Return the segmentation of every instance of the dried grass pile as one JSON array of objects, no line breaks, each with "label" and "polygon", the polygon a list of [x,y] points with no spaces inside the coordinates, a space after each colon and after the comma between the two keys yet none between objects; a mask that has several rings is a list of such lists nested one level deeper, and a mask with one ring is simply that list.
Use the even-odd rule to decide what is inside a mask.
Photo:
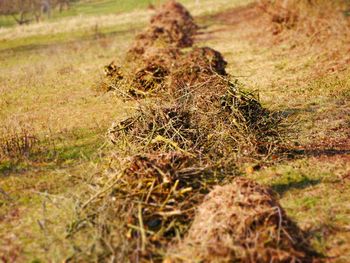
[{"label": "dried grass pile", "polygon": [[159,50],[153,49],[146,53],[143,59],[130,60],[122,66],[117,66],[114,61],[104,67],[105,74],[105,79],[100,86],[101,90],[106,92],[110,91],[114,91],[118,96],[128,100],[129,99],[141,98],[159,93],[159,91],[164,90],[164,82],[169,73],[174,61],[178,58],[181,50],[170,48]]},{"label": "dried grass pile", "polygon": [[118,150],[119,154],[126,155],[141,151],[149,153],[155,150],[169,151],[180,150],[194,154],[200,154],[202,159],[206,159],[211,163],[216,163],[222,160],[234,163],[237,159],[237,155],[255,157],[261,155],[265,156],[279,150],[279,145],[282,144],[284,128],[282,124],[283,119],[278,114],[272,113],[262,107],[258,100],[250,93],[242,92],[237,84],[220,79],[218,83],[213,82],[209,86],[204,82],[195,87],[183,88],[179,89],[181,95],[168,95],[171,99],[162,97],[151,102],[140,106],[134,115],[112,125],[108,132],[109,137]]},{"label": "dried grass pile", "polygon": [[108,134],[112,142],[121,149],[125,146],[124,150],[133,149],[137,151],[150,152],[157,150],[169,151],[181,149],[194,149],[196,143],[200,137],[199,129],[193,121],[191,112],[180,105],[176,105],[149,106],[145,106],[139,109],[135,115],[113,125],[109,130]]},{"label": "dried grass pile", "polygon": [[100,89],[104,91],[115,91],[126,98],[139,97],[155,93],[164,88],[163,82],[171,70],[181,54],[181,48],[190,47],[193,45],[193,38],[196,33],[198,28],[189,12],[181,4],[171,0],[164,4],[151,19],[150,23],[146,30],[138,35],[128,53],[122,66],[117,66],[113,62],[105,67],[105,74],[106,78],[101,85]]},{"label": "dried grass pile", "polygon": [[[216,84],[212,82],[222,82],[227,75],[226,70],[227,63],[224,59],[220,52],[208,47],[194,47],[193,49],[187,52],[182,54],[175,62],[169,75],[169,84],[170,88],[176,91],[191,87],[196,89],[198,85],[208,85],[211,83]],[[221,87],[221,92],[225,91],[225,87]]]},{"label": "dried grass pile", "polygon": [[128,52],[132,56],[138,56],[142,55],[151,47],[156,47],[160,48],[165,47],[169,47],[183,48],[192,46],[193,42],[193,37],[198,29],[198,27],[195,23],[191,15],[182,4],[172,0],[165,3],[151,19],[150,24],[146,30],[137,36],[135,42]]},{"label": "dried grass pile", "polygon": [[286,2],[265,0],[267,1],[261,1],[260,6],[261,9],[270,16],[270,19],[272,23],[272,33],[276,35],[282,32],[283,30],[290,29],[294,28],[297,24],[300,18],[300,14],[299,13],[295,8],[291,8],[291,6]]},{"label": "dried grass pile", "polygon": [[[122,171],[114,175],[105,186],[83,205],[84,211],[88,216],[81,221],[87,221],[96,228],[105,230],[100,233],[101,242],[97,243],[98,251],[104,251],[99,256],[100,261],[112,257],[108,251],[112,250],[118,262],[124,262],[128,260],[135,262],[141,258],[145,261],[159,261],[163,258],[167,245],[171,240],[182,238],[187,231],[195,213],[195,208],[203,199],[213,186],[222,183],[225,177],[218,175],[216,170],[202,165],[194,157],[182,152],[173,151],[168,153],[158,152],[151,154],[139,154],[125,159]],[[76,259],[84,259],[83,253],[76,253]],[[70,231],[74,232],[78,230],[80,224],[76,224]],[[114,222],[119,222],[117,227]]]},{"label": "dried grass pile", "polygon": [[183,241],[168,251],[170,262],[312,262],[313,255],[303,233],[287,216],[270,190],[250,180],[242,178],[236,178],[232,183],[224,186],[217,186],[205,199],[199,207],[191,227]]},{"label": "dried grass pile", "polygon": [[130,61],[122,67],[118,66],[113,62],[105,67],[105,74],[106,78],[103,89],[107,91],[113,90],[118,95],[128,99],[138,98],[165,93],[165,95],[178,95],[183,90],[191,87],[196,89],[198,85],[209,85],[211,81],[216,87],[218,82],[222,83],[220,88],[221,93],[227,89],[227,83],[228,77],[225,69],[227,64],[222,55],[217,51],[208,47],[195,47],[188,51],[184,51],[174,48],[161,48],[163,49],[151,48],[147,49],[144,54],[142,59]]}]

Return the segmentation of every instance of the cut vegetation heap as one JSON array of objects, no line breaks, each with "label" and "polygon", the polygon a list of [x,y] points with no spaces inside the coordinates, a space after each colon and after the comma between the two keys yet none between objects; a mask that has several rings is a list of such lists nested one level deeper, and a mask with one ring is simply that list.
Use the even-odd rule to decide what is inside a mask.
[{"label": "cut vegetation heap", "polygon": [[149,27],[142,33],[137,36],[134,44],[129,51],[129,55],[134,56],[146,54],[150,47],[174,47],[178,48],[191,47],[193,43],[193,37],[198,28],[189,12],[180,4],[174,1],[169,1],[161,7],[155,15],[151,19]]},{"label": "cut vegetation heap", "polygon": [[[277,149],[281,141],[281,118],[265,109],[252,94],[242,91],[239,83],[231,81],[225,69],[227,63],[219,52],[207,47],[192,47],[194,35],[198,29],[188,11],[174,0],[164,5],[152,19],[149,28],[139,35],[127,55],[123,67],[112,63],[105,67],[106,79],[103,89],[113,91],[124,99],[136,99],[140,106],[133,116],[115,124],[109,129],[109,136],[116,148],[116,156],[111,163],[112,173],[108,173],[109,180],[99,178],[96,184],[101,188],[82,206],[80,222],[91,222],[85,226],[92,227],[101,236],[94,246],[101,261],[111,257],[118,261],[160,261],[166,259],[186,262],[193,252],[199,262],[212,258],[219,261],[256,262],[270,262],[311,261],[311,253],[300,229],[289,220],[270,191],[249,180],[235,179],[232,184],[218,187],[205,198],[214,186],[227,184],[237,175],[236,162],[242,156],[265,157]],[[75,256],[78,261],[88,258],[88,252],[79,251]],[[75,233],[81,226],[73,223],[71,232]],[[197,205],[200,209],[195,217]],[[148,96],[148,100],[139,100]],[[190,49],[182,50],[183,46]]]},{"label": "cut vegetation heap", "polygon": [[278,203],[271,190],[247,179],[237,177],[232,183],[224,186],[217,186],[205,199],[203,203],[199,206],[197,214],[186,237],[177,247],[170,249],[169,257],[175,261],[196,262],[232,262],[232,258],[237,262],[311,262],[312,258],[308,257],[312,253],[301,232],[295,224],[289,220],[284,211]]}]

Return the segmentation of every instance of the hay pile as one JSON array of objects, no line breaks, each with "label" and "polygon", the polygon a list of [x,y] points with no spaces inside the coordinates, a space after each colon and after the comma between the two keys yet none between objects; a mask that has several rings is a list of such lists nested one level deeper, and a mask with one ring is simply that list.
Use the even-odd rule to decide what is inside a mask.
[{"label": "hay pile", "polygon": [[[92,249],[98,252],[98,261],[115,260],[119,262],[159,262],[164,259],[169,245],[184,238],[193,220],[196,208],[215,185],[223,185],[237,175],[236,162],[239,155],[262,155],[266,158],[279,140],[280,119],[264,108],[252,94],[243,91],[237,82],[232,82],[225,68],[227,63],[219,52],[207,47],[195,47],[185,50],[179,48],[191,46],[193,34],[198,29],[189,13],[178,3],[171,1],[164,5],[152,19],[149,28],[136,39],[135,44],[129,51],[128,56],[137,55],[134,60],[129,60],[122,68],[112,63],[105,68],[106,75],[113,84],[111,88],[118,96],[128,99],[138,99],[139,106],[134,115],[113,124],[108,133],[115,150],[109,168],[112,172],[94,182],[91,197],[81,206],[84,217],[80,221],[87,223],[100,235]],[[252,236],[241,240],[240,248],[259,246],[265,248],[277,249],[276,238],[280,238],[286,253],[295,256],[297,249],[288,242],[285,234],[272,228],[277,221],[270,208],[277,203],[259,186],[250,184],[249,188],[238,179],[234,185],[229,186],[237,192],[241,189],[242,199],[251,202],[241,207],[242,217],[248,213],[253,213],[254,222],[241,222],[241,238],[245,229],[252,229],[256,224],[263,235],[257,239],[261,244],[251,243]],[[230,192],[227,197],[223,196],[224,202],[217,207],[218,211],[233,213],[225,202],[231,198]],[[216,229],[220,232],[233,226],[223,215],[221,228]],[[84,261],[88,256],[82,250],[75,255],[76,261]],[[233,255],[229,250],[230,259],[244,259],[244,254]],[[289,220],[281,221],[282,226],[289,231]],[[215,216],[215,211],[211,210],[207,220]],[[276,234],[281,235],[270,240],[269,233]],[[264,252],[261,257],[278,254]],[[195,221],[191,231],[198,232]],[[72,232],[78,231],[79,224],[73,227]],[[228,250],[227,243],[223,243],[223,250]],[[265,211],[262,215],[255,211]],[[145,97],[150,99],[139,100]],[[206,206],[207,200],[202,206]]]},{"label": "hay pile", "polygon": [[200,84],[200,89],[188,93],[182,96],[180,100],[156,100],[149,104],[141,105],[134,115],[112,125],[108,132],[109,138],[120,154],[128,155],[140,152],[151,153],[155,151],[167,151],[179,150],[201,156],[202,159],[207,159],[209,163],[220,162],[222,158],[227,162],[236,163],[237,156],[231,154],[236,153],[242,156],[264,156],[278,150],[278,145],[280,141],[280,123],[282,119],[263,108],[260,104],[251,94],[240,93],[240,96],[236,96],[236,86],[232,83],[230,89],[223,95],[216,92],[215,86],[209,91],[205,85]]},{"label": "hay pile", "polygon": [[[160,94],[150,102],[144,102],[140,104],[134,115],[112,125],[108,133],[111,140],[120,152],[131,153],[129,149],[134,148],[138,151],[151,152],[155,150],[182,150],[196,154],[200,154],[212,162],[220,161],[223,157],[226,161],[236,162],[236,157],[233,153],[243,156],[257,157],[274,153],[279,150],[284,130],[282,123],[283,119],[280,115],[269,111],[263,107],[253,94],[242,90],[238,82],[231,82],[224,70],[222,59],[214,60],[208,60],[195,56],[190,52],[190,58],[201,59],[199,63],[189,60],[185,60],[188,66],[178,67],[176,71],[171,72],[164,86],[167,90]],[[193,53],[203,55],[208,53],[199,51],[213,51],[209,48],[196,48]],[[218,54],[215,58],[222,56],[214,50],[211,54]],[[201,62],[204,66],[198,66]]]},{"label": "hay pile", "polygon": [[181,152],[173,152],[167,153],[156,153],[144,155],[137,155],[133,157],[128,161],[120,182],[113,190],[112,196],[118,200],[123,200],[123,205],[114,208],[127,219],[126,234],[130,239],[130,244],[133,244],[136,249],[139,243],[139,251],[135,254],[141,252],[144,257],[150,259],[161,259],[164,251],[162,253],[163,246],[174,238],[183,236],[186,232],[188,228],[188,222],[193,220],[196,205],[200,203],[205,194],[209,192],[210,187],[219,183],[221,178],[215,175],[213,170],[198,165],[195,159]]},{"label": "hay pile", "polygon": [[[161,261],[166,253],[166,245],[175,239],[180,239],[186,233],[195,214],[195,207],[202,202],[204,197],[214,185],[224,184],[227,174],[223,177],[217,168],[209,167],[200,163],[197,158],[186,153],[175,151],[165,153],[156,151],[151,154],[138,154],[122,160],[123,163],[118,173],[111,177],[101,185],[101,189],[93,194],[81,207],[85,217],[77,221],[93,226],[94,231],[99,232],[100,237],[94,245],[94,249],[98,255],[99,260],[106,261],[112,257],[111,252],[112,248],[114,258],[118,262],[130,261],[135,262],[141,259],[145,261]],[[80,261],[86,260],[87,256],[81,251],[74,255],[75,260]],[[69,232],[77,233],[81,227],[80,223],[73,223]]]},{"label": "hay pile", "polygon": [[150,24],[142,33],[137,36],[135,41],[128,53],[133,57],[145,54],[150,47],[172,47],[183,48],[192,46],[193,42],[193,37],[198,28],[189,12],[185,8],[185,7],[173,0],[172,0],[165,3],[151,19]]},{"label": "hay pile", "polygon": [[198,209],[196,216],[188,233],[181,243],[168,251],[171,262],[311,262],[309,246],[305,240],[301,231],[294,223],[290,221],[272,193],[269,189],[247,179],[237,178],[231,184],[216,187],[205,199]]},{"label": "hay pile", "polygon": [[178,105],[171,105],[169,106],[146,106],[142,108],[133,116],[113,125],[109,130],[109,136],[112,142],[116,145],[122,141],[127,141],[129,145],[132,144],[133,148],[140,148],[137,150],[142,150],[145,152],[148,148],[150,151],[157,150],[161,150],[166,151],[165,147],[170,150],[185,149],[194,148],[196,143],[201,135],[191,117],[192,114],[186,109]]}]

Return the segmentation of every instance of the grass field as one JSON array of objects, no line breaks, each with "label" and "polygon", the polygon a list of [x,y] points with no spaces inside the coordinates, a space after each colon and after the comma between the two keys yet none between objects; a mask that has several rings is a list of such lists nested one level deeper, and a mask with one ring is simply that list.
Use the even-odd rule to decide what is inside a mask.
[{"label": "grass field", "polygon": [[[77,16],[91,16],[111,14],[116,14],[126,12],[128,12],[139,9],[145,9],[151,4],[158,4],[162,1],[148,0],[130,0],[126,1],[106,0],[99,0],[97,1],[91,1],[73,2],[68,10],[62,10],[60,13],[58,10],[53,13],[50,18],[44,17],[41,19],[46,20],[53,21],[68,17]],[[17,22],[10,16],[6,16],[2,15],[4,16],[0,16],[0,27],[7,27],[14,26]]]},{"label": "grass field", "polygon": [[[92,179],[103,176],[109,170],[109,153],[114,149],[106,140],[106,131],[113,121],[120,120],[133,111],[133,103],[125,103],[109,93],[103,94],[95,91],[94,87],[102,76],[104,66],[113,60],[120,61],[134,37],[145,25],[153,11],[146,9],[151,1],[123,1],[101,0],[78,4],[61,14],[54,15],[51,20],[21,27],[15,26],[5,18],[0,19],[0,40],[0,133],[24,130],[36,139],[34,151],[24,158],[0,158],[0,261],[9,262],[61,262],[68,259],[80,248],[91,254],[91,261],[96,260],[90,245],[94,243],[95,233],[70,239],[70,224],[75,221],[77,204],[84,200]],[[270,186],[279,194],[281,203],[288,213],[303,229],[307,230],[317,251],[332,258],[337,262],[349,262],[350,252],[350,77],[348,54],[350,46],[348,40],[334,38],[333,42],[324,41],[309,46],[306,38],[305,43],[279,40],[260,32],[258,26],[250,25],[251,21],[234,8],[253,2],[241,0],[201,0],[198,6],[191,0],[182,1],[194,15],[198,23],[206,26],[195,44],[199,46],[210,46],[223,53],[229,64],[228,71],[252,91],[257,91],[264,106],[284,113],[292,127],[290,134],[293,153],[282,161],[259,163],[260,169],[250,169],[258,163],[243,163],[238,168],[248,177]]]}]

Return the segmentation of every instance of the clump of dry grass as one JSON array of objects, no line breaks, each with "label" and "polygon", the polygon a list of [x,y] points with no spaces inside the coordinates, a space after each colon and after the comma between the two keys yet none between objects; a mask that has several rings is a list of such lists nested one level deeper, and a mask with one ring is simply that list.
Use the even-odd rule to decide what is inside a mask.
[{"label": "clump of dry grass", "polygon": [[29,157],[30,154],[35,152],[38,148],[39,140],[30,128],[24,125],[21,125],[17,127],[9,126],[4,126],[0,131],[1,134],[0,139],[0,160],[5,159],[16,159]]},{"label": "clump of dry grass", "polygon": [[123,67],[118,66],[113,62],[105,67],[105,74],[107,78],[107,82],[105,82],[105,91],[113,90],[117,95],[128,99],[156,95],[169,92],[173,92],[172,96],[181,94],[183,88],[193,87],[206,83],[207,86],[213,79],[213,82],[221,81],[219,78],[227,75],[225,69],[227,63],[219,52],[208,47],[196,47],[188,51],[184,51],[175,48],[149,49],[145,53],[142,60],[136,60],[128,63]]},{"label": "clump of dry grass", "polygon": [[198,28],[189,12],[179,3],[175,1],[168,1],[163,5],[151,19],[149,27],[142,33],[137,36],[133,45],[129,51],[129,55],[133,57],[142,55],[151,47],[171,46],[179,48],[190,47],[193,43],[193,36],[196,32]]},{"label": "clump of dry grass", "polygon": [[227,76],[226,69],[227,63],[224,59],[221,53],[211,48],[207,47],[195,47],[188,52],[184,52],[174,63],[174,65],[171,69],[168,80],[169,82],[168,84],[171,89],[175,91],[182,90],[188,88],[198,88],[195,86],[205,85],[209,85],[214,82],[221,82],[221,80]]},{"label": "clump of dry grass", "polygon": [[[171,152],[167,153],[157,153],[145,155],[139,155],[132,157],[126,166],[124,181],[118,185],[118,188],[113,190],[113,196],[120,198],[127,199],[127,205],[123,205],[128,219],[127,234],[136,253],[143,253],[143,256],[156,259],[159,254],[166,246],[166,244],[174,238],[183,236],[188,228],[188,224],[193,218],[196,204],[200,203],[205,194],[209,191],[209,187],[219,183],[221,178],[215,176],[214,171],[208,167],[202,166],[193,158],[181,152]],[[137,243],[139,243],[139,251],[137,251]]]},{"label": "clump of dry grass", "polygon": [[198,141],[201,135],[199,130],[196,125],[192,120],[191,112],[180,105],[159,106],[147,105],[139,109],[136,115],[128,118],[112,126],[109,130],[109,135],[112,142],[117,145],[121,142],[126,142],[127,147],[137,148],[144,151],[162,150],[187,149],[187,150],[195,148],[196,141]]},{"label": "clump of dry grass", "polygon": [[[124,262],[127,258],[133,262],[139,259],[157,261],[163,258],[167,245],[171,240],[183,237],[187,230],[195,212],[195,206],[200,203],[213,185],[220,184],[228,174],[224,175],[216,170],[200,164],[197,159],[190,155],[179,151],[172,151],[167,153],[161,152],[154,152],[150,154],[138,154],[122,160],[120,164],[120,172],[114,174],[107,183],[86,202],[81,205],[82,213],[86,216],[78,220],[99,229],[106,229],[101,234],[101,239],[105,242],[98,242],[95,246],[102,247],[102,251],[112,251],[114,258]],[[110,253],[101,254],[100,260],[106,260],[112,257]],[[84,252],[77,252],[75,258],[84,258]],[[70,232],[75,232],[80,229],[77,223]]]},{"label": "clump of dry grass", "polygon": [[286,215],[271,190],[247,179],[237,177],[232,183],[224,186],[218,186],[208,195],[199,207],[191,227],[183,241],[168,251],[170,262],[294,262],[312,262],[314,256],[302,232]]},{"label": "clump of dry grass", "polygon": [[113,91],[120,97],[127,99],[131,99],[143,97],[157,93],[164,88],[164,82],[169,72],[173,62],[177,59],[180,53],[180,50],[172,48],[166,48],[164,49],[152,49],[145,54],[142,59],[132,60],[126,63],[122,66],[118,66],[113,62],[106,66],[105,67],[105,80],[103,81],[100,89],[104,91]]},{"label": "clump of dry grass", "polygon": [[145,31],[138,35],[128,53],[122,66],[117,66],[113,63],[105,67],[106,81],[102,81],[101,88],[104,91],[114,90],[120,95],[124,95],[124,97],[138,97],[153,93],[160,90],[163,86],[163,82],[166,77],[181,53],[180,48],[191,47],[193,43],[193,38],[198,28],[189,12],[179,3],[172,1],[168,1],[163,5],[151,19],[150,24]]}]

